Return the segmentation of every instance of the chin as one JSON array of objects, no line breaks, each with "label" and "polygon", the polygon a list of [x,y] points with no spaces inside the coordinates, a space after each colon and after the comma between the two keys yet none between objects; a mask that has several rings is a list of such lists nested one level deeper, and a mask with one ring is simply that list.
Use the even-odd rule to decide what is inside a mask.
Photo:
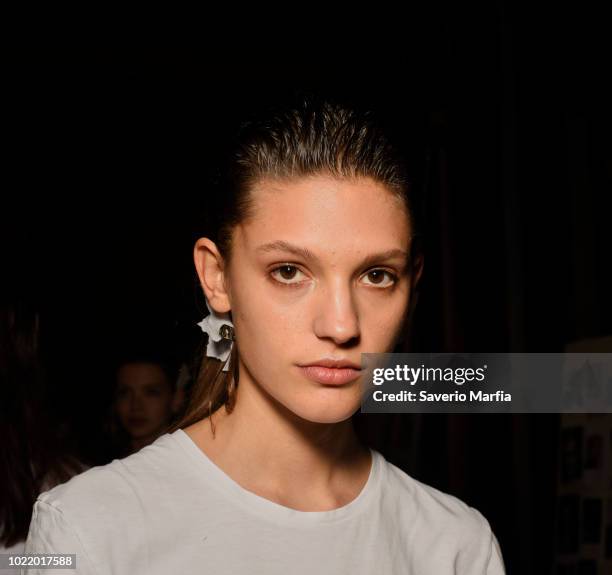
[{"label": "chin", "polygon": [[360,409],[360,403],[355,403],[354,399],[341,401],[331,401],[317,400],[308,401],[294,407],[291,411],[304,420],[314,423],[324,423],[329,424],[342,422],[352,417],[354,413]]},{"label": "chin", "polygon": [[154,429],[143,429],[139,428],[139,429],[130,430],[129,432],[131,436],[135,439],[142,439],[150,436],[154,433]]}]

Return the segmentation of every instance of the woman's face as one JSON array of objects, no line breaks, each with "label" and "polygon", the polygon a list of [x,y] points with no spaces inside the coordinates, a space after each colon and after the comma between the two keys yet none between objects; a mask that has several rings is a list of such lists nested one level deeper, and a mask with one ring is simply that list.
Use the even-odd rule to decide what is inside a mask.
[{"label": "woman's face", "polygon": [[153,363],[127,363],[120,367],[117,374],[117,383],[115,405],[118,416],[122,425],[132,438],[145,438],[160,433],[168,423],[172,415],[173,399],[172,387],[167,376],[161,367]]},{"label": "woman's face", "polygon": [[235,228],[228,280],[228,292],[240,355],[240,385],[245,378],[298,416],[313,422],[339,422],[348,418],[361,407],[360,379],[340,385],[331,385],[310,379],[300,367],[324,358],[337,358],[361,365],[361,354],[391,352],[395,345],[407,311],[410,287],[408,261],[411,233],[404,203],[380,184],[370,179],[349,180],[318,176],[288,181],[262,181],[254,188],[255,210],[253,218]]}]

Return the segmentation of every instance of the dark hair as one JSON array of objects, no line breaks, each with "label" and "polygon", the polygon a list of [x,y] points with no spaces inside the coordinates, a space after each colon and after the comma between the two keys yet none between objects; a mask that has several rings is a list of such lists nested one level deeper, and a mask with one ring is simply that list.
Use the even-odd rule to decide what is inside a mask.
[{"label": "dark hair", "polygon": [[[254,201],[250,192],[257,183],[264,179],[288,180],[315,175],[326,175],[344,179],[371,178],[382,184],[403,201],[412,230],[416,230],[417,223],[410,197],[411,188],[406,160],[372,110],[309,92],[296,92],[289,102],[269,106],[242,122],[224,146],[212,183],[212,203],[207,206],[206,227],[226,263],[232,257],[232,234],[235,227],[252,216]],[[205,356],[206,340],[197,357],[200,367],[185,414],[170,430],[175,430],[199,421],[224,404],[229,413],[233,408],[233,397],[228,391],[238,386],[237,352],[239,344],[235,341],[229,361],[230,371],[222,372],[222,362]]]},{"label": "dark hair", "polygon": [[0,452],[0,542],[7,548],[27,538],[34,503],[39,493],[66,481],[86,468],[67,447],[67,436],[58,432],[61,428],[53,418],[47,399],[47,370],[41,354],[41,326],[44,322],[37,306],[16,296],[5,304],[0,305],[0,435],[3,446]]},{"label": "dark hair", "polygon": [[142,363],[156,365],[162,370],[172,389],[172,391],[176,391],[179,368],[176,359],[169,354],[153,349],[131,349],[133,350],[121,352],[115,359],[113,365],[114,382],[117,383],[117,378],[119,370],[125,365]]}]

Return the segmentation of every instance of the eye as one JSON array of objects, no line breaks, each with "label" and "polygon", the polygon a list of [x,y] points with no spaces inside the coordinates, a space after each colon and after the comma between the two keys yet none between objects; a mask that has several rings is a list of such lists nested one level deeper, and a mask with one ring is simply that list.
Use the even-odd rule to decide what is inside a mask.
[{"label": "eye", "polygon": [[[368,272],[365,277],[370,278],[371,282],[368,285],[384,288],[389,287],[397,282],[397,276],[389,271],[382,269],[376,269]],[[385,282],[384,278],[386,274],[390,279],[390,281]]]},{"label": "eye", "polygon": [[292,285],[300,283],[299,281],[290,281],[295,279],[296,275],[302,273],[296,266],[289,264],[285,264],[272,270],[271,273],[272,277],[279,283],[286,285]]}]

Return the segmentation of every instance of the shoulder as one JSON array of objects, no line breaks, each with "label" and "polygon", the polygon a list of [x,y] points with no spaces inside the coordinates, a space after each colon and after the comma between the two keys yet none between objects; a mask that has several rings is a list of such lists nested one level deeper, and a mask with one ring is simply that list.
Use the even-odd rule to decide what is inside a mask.
[{"label": "shoulder", "polygon": [[391,518],[388,536],[394,540],[405,563],[413,566],[415,572],[425,572],[500,575],[504,575],[505,570],[501,549],[488,521],[481,512],[454,496],[416,479],[388,461],[381,454],[383,485],[382,506],[387,517]]},{"label": "shoulder", "polygon": [[134,494],[129,481],[126,480],[123,460],[115,460],[105,465],[93,467],[74,477],[39,494],[37,501],[42,509],[56,510],[67,518],[76,521],[80,518],[87,518],[95,514],[99,517],[115,512],[120,513],[125,512],[126,506],[129,506]]},{"label": "shoulder", "polygon": [[92,467],[39,495],[34,505],[27,546],[30,551],[44,547],[45,552],[63,553],[62,549],[79,549],[87,556],[102,558],[120,543],[136,550],[143,545],[142,535],[147,525],[147,510],[152,507],[150,503],[160,495],[159,485],[166,483],[175,462],[172,441],[168,435],[164,435],[147,447],[123,459],[116,459],[105,465]]},{"label": "shoulder", "polygon": [[147,495],[147,488],[159,481],[161,477],[168,477],[168,471],[177,465],[176,449],[170,436],[165,434],[149,445],[137,452],[121,459],[116,459],[105,465],[91,467],[79,474],[39,495],[38,500],[54,507],[61,508],[66,514],[77,515],[81,509],[94,509],[99,512],[111,510],[120,513],[136,500]]},{"label": "shoulder", "polygon": [[41,493],[50,490],[56,486],[66,482],[73,477],[90,469],[91,467],[70,454],[58,461],[58,465],[48,470],[44,476],[42,483]]},{"label": "shoulder", "polygon": [[416,479],[395,465],[385,460],[383,464],[386,469],[386,484],[385,489],[400,507],[410,511],[412,515],[433,528],[445,530],[480,534],[490,532],[490,526],[486,518],[476,509],[467,504],[459,498],[420,481]]}]

